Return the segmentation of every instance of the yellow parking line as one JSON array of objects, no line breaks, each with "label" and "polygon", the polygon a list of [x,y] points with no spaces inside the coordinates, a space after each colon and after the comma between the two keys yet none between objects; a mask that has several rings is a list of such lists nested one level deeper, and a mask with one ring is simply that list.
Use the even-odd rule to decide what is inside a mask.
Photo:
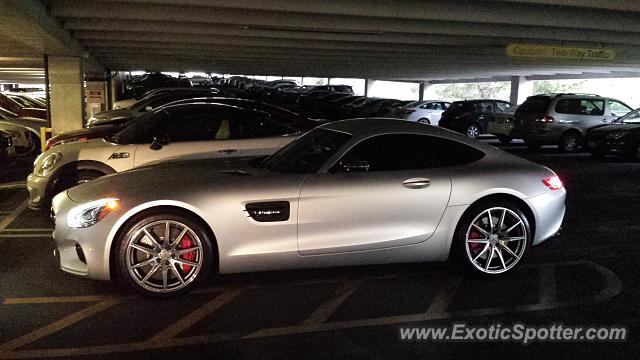
[{"label": "yellow parking line", "polygon": [[73,296],[51,297],[34,297],[12,298],[6,298],[3,302],[4,305],[29,304],[61,303],[82,302],[97,302],[102,301],[106,299],[113,299],[113,296],[88,295],[86,296]]},{"label": "yellow parking line", "polygon": [[212,300],[206,303],[186,316],[170,326],[162,330],[148,340],[150,342],[162,342],[172,338],[178,335],[195,324],[233,299],[243,292],[246,289],[237,289],[224,292],[216,297]]},{"label": "yellow parking line", "polygon": [[113,306],[120,303],[120,299],[111,298],[100,302],[89,307],[74,313],[64,318],[54,322],[8,342],[4,344],[0,345],[0,353],[5,352],[9,352],[36,341],[47,336],[57,332],[82,320],[92,316]]},{"label": "yellow parking line", "polygon": [[347,283],[339,286],[334,293],[334,297],[328,301],[320,305],[303,323],[304,325],[319,324],[324,323],[346,299],[348,299],[354,291],[358,288],[361,283],[360,281],[355,281],[357,282]]}]

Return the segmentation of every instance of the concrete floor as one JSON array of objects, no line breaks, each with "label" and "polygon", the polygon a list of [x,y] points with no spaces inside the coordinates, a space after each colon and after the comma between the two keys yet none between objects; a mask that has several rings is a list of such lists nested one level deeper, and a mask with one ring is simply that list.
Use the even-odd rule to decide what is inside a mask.
[{"label": "concrete floor", "polygon": [[[118,282],[100,282],[81,279],[60,272],[51,252],[54,246],[45,214],[22,210],[27,190],[0,188],[0,325],[0,358],[90,358],[95,359],[138,358],[319,358],[496,358],[635,358],[639,352],[640,302],[638,257],[640,253],[640,163],[614,158],[596,161],[586,154],[560,154],[551,147],[534,154],[518,143],[503,149],[553,168],[564,180],[568,192],[567,213],[560,236],[530,251],[523,267],[503,279],[487,280],[459,276],[449,264],[415,264],[359,267],[220,276],[212,279],[197,291],[174,300],[161,301],[139,298]],[[628,327],[630,335],[626,342],[548,342],[523,345],[519,343],[400,341],[399,326],[447,326],[457,322],[479,325],[523,323],[532,326],[559,324],[589,326],[618,325]]]}]

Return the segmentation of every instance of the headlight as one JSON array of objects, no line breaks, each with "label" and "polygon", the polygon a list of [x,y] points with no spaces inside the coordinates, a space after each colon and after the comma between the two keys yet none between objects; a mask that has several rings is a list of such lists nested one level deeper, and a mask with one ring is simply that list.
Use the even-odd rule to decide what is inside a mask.
[{"label": "headlight", "polygon": [[118,207],[119,199],[111,198],[106,198],[83,204],[75,207],[70,210],[67,216],[67,223],[69,227],[76,228],[85,228],[93,225],[101,220]]},{"label": "headlight", "polygon": [[620,132],[616,132],[608,134],[605,138],[609,140],[618,140],[625,136],[630,132],[628,131],[618,131]]},{"label": "headlight", "polygon": [[[43,176],[54,168],[55,164],[62,158],[61,154],[56,152],[46,156],[42,161],[40,166],[36,169],[36,175],[41,176]],[[38,160],[37,158],[36,163]]]}]

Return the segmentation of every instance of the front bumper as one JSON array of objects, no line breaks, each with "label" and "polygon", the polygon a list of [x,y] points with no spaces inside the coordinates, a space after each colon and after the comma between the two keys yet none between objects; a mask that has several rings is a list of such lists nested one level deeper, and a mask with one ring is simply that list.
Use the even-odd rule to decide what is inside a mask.
[{"label": "front bumper", "polygon": [[66,190],[52,198],[52,215],[54,219],[55,227],[53,235],[58,251],[61,270],[78,276],[100,280],[110,280],[109,256],[111,250],[106,246],[108,234],[119,217],[116,210],[94,225],[86,228],[70,228],[67,224],[67,215],[70,209],[80,204],[70,199]]},{"label": "front bumper", "polygon": [[32,173],[27,178],[27,189],[29,194],[28,205],[29,208],[35,210],[41,210],[47,201],[47,195],[46,191],[48,187],[50,179],[49,177],[43,177],[37,176]]}]

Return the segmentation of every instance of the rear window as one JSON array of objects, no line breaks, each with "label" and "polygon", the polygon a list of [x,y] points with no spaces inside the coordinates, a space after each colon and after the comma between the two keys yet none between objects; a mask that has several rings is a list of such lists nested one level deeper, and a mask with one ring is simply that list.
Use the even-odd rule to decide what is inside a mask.
[{"label": "rear window", "polygon": [[548,110],[551,99],[550,97],[543,96],[538,96],[536,97],[530,97],[521,105],[519,107],[517,111],[525,113],[544,113]]}]

